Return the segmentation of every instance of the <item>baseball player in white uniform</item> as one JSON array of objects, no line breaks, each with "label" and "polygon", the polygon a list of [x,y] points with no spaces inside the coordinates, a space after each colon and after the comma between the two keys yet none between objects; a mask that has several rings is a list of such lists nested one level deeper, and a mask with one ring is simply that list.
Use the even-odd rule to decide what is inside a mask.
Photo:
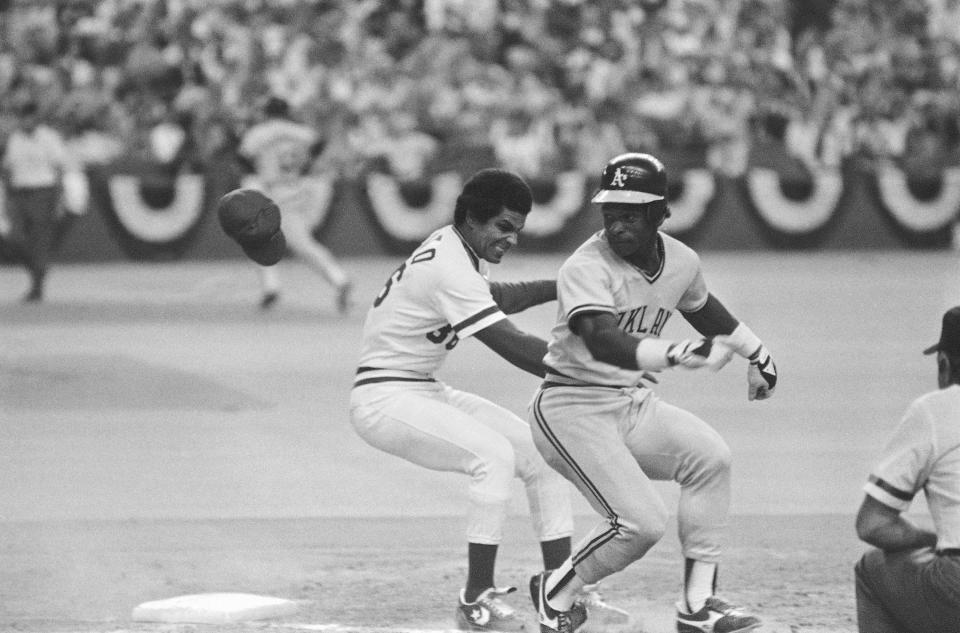
[{"label": "baseball player in white uniform", "polygon": [[488,263],[497,263],[515,245],[533,201],[527,184],[512,172],[490,169],[477,172],[465,185],[454,210],[454,223],[434,231],[389,277],[366,315],[359,365],[351,395],[351,421],[358,435],[373,447],[432,470],[464,473],[470,477],[467,525],[468,576],[456,609],[456,623],[461,629],[510,631],[522,629],[523,621],[502,598],[516,587],[497,587],[494,581],[494,566],[513,478],[520,477],[526,489],[532,520],[546,567],[556,567],[569,556],[572,522],[568,483],[546,464],[534,446],[527,422],[482,397],[447,386],[434,375],[461,339],[474,336],[513,365],[542,377],[546,341],[517,329],[505,315],[556,299],[556,285],[554,280],[508,284],[488,282]]},{"label": "baseball player in white uniform", "polygon": [[[923,352],[937,355],[939,390],[920,396],[909,407],[888,442],[864,487],[865,495],[856,520],[858,538],[873,546],[859,561],[855,568],[858,623],[860,633],[960,633],[960,309],[958,305],[943,315],[940,341]],[[924,491],[933,524],[933,531],[916,526],[903,515],[920,489]]]},{"label": "baseball player in white uniform", "polygon": [[[594,583],[640,559],[663,535],[669,512],[650,480],[674,480],[682,486],[678,512],[679,536],[685,561],[684,588],[676,609],[679,633],[748,631],[760,625],[759,619],[736,608],[716,595],[717,570],[730,498],[730,450],[719,434],[695,415],[663,401],[651,390],[643,373],[676,367],[720,369],[736,353],[748,359],[748,399],[769,398],[776,386],[776,369],[766,348],[748,327],[734,318],[706,286],[697,254],[679,241],[657,230],[668,215],[666,170],[660,161],[649,154],[627,153],[610,160],[602,173],[601,187],[591,201],[600,205],[605,228],[591,237],[566,260],[558,274],[558,321],[552,332],[546,357],[547,375],[530,406],[530,421],[536,445],[548,463],[571,481],[603,518],[575,548],[561,568],[532,576],[530,586],[542,633],[570,633],[583,622],[583,614],[572,608],[574,596],[585,583]],[[674,342],[659,337],[676,310],[705,338]]]},{"label": "baseball player in white uniform", "polygon": [[[349,307],[351,284],[349,277],[328,249],[313,238],[310,219],[314,210],[307,208],[312,200],[304,192],[303,176],[314,158],[319,139],[314,129],[290,119],[288,103],[279,97],[270,97],[265,106],[265,120],[253,125],[243,136],[239,150],[240,155],[252,162],[256,173],[256,186],[277,203],[283,214],[283,229],[289,249],[320,274],[337,290],[337,308],[344,313]],[[267,309],[273,306],[279,298],[281,284],[277,266],[260,266],[259,271],[262,290],[261,308]]]}]

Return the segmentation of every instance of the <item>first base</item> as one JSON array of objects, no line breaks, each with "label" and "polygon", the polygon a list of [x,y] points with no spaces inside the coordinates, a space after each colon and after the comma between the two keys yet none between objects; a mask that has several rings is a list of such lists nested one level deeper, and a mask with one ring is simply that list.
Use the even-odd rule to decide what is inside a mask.
[{"label": "first base", "polygon": [[271,597],[240,593],[206,593],[180,596],[163,600],[142,603],[133,610],[132,620],[145,622],[220,624],[287,616],[296,612],[298,604],[289,600]]}]

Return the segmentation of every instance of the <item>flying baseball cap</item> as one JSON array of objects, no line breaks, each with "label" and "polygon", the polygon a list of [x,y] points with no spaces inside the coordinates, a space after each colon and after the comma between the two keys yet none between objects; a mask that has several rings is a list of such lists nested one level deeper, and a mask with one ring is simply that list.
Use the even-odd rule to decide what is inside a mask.
[{"label": "flying baseball cap", "polygon": [[943,315],[941,333],[939,341],[922,352],[925,354],[931,354],[941,351],[951,354],[960,355],[960,305],[950,309]]},{"label": "flying baseball cap", "polygon": [[275,264],[283,257],[286,247],[285,237],[281,229],[281,214],[279,208],[274,201],[258,190],[250,188],[241,188],[229,192],[220,198],[217,204],[217,213],[221,226],[225,233],[239,244],[247,256],[259,264],[267,266]]},{"label": "flying baseball cap", "polygon": [[667,181],[666,170],[662,162],[650,154],[633,152],[620,155],[608,161],[601,175],[600,188],[590,200],[594,203],[613,203],[644,204],[665,199],[667,195]]}]

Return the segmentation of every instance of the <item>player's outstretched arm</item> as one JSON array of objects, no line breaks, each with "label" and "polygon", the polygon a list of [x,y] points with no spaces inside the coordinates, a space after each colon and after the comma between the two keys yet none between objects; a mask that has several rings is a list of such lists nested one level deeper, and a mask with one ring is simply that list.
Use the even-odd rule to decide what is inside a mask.
[{"label": "player's outstretched arm", "polygon": [[778,378],[777,368],[764,344],[745,324],[737,320],[715,296],[710,294],[703,307],[695,312],[682,312],[685,319],[699,332],[705,336],[724,336],[723,340],[738,354],[748,360],[748,400],[762,400],[772,396],[777,384]]},{"label": "player's outstretched arm", "polygon": [[495,302],[506,315],[520,312],[534,306],[556,300],[557,296],[556,280],[537,280],[535,281],[509,282],[490,282],[490,290]]},{"label": "player's outstretched arm", "polygon": [[623,332],[612,314],[604,313],[583,313],[575,316],[570,323],[571,329],[581,337],[594,359],[626,369],[658,371],[677,365],[692,369],[706,367],[716,371],[723,367],[731,358],[732,352],[724,343],[707,339],[673,341],[651,337],[638,339]]},{"label": "player's outstretched arm", "polygon": [[509,319],[502,319],[473,335],[480,341],[507,361],[523,370],[540,377],[545,375],[546,369],[543,363],[543,359],[547,351],[547,343],[543,339],[519,330]]}]

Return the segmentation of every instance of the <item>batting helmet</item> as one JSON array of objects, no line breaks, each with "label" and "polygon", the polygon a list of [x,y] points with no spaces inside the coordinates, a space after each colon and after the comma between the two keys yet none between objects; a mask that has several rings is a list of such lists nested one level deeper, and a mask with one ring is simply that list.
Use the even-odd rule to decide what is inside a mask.
[{"label": "batting helmet", "polygon": [[285,251],[286,244],[284,235],[281,229],[281,213],[275,202],[258,190],[247,188],[241,188],[229,192],[220,198],[217,204],[217,212],[220,224],[225,233],[239,244],[248,257],[259,264],[269,266],[277,263],[282,257]]},{"label": "batting helmet", "polygon": [[602,173],[600,188],[590,200],[595,203],[613,203],[646,204],[667,199],[667,177],[664,165],[654,156],[644,153],[626,153],[615,157],[607,163]]}]

